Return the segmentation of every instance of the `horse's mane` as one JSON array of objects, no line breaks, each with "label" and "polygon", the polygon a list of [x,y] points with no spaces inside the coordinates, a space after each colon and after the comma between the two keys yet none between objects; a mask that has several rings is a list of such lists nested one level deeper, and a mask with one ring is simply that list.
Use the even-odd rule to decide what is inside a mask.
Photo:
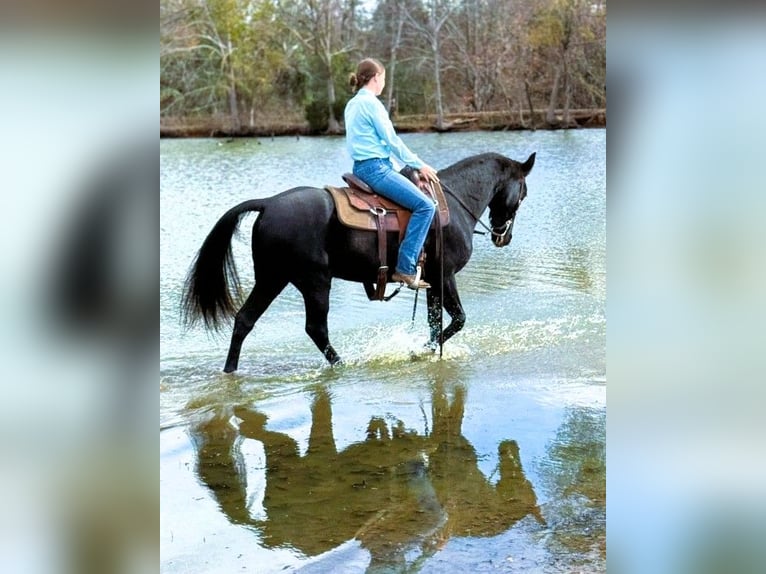
[{"label": "horse's mane", "polygon": [[498,164],[509,163],[510,159],[500,154],[492,152],[486,152],[465,158],[449,166],[440,172],[443,174],[449,175],[455,172],[476,167],[489,160],[495,160]]}]

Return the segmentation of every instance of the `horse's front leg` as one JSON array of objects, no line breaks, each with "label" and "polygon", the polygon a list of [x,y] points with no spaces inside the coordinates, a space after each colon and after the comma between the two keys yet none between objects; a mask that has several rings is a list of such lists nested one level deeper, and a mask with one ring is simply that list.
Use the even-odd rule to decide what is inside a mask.
[{"label": "horse's front leg", "polygon": [[329,310],[329,296],[331,280],[328,273],[326,276],[322,274],[310,277],[295,283],[297,287],[302,294],[304,299],[306,318],[305,328],[306,332],[331,365],[343,362],[329,342],[328,326],[327,322]]},{"label": "horse's front leg", "polygon": [[432,352],[438,348],[440,340],[440,335],[442,328],[441,315],[442,303],[440,295],[440,290],[438,285],[432,285],[432,288],[427,291],[427,314],[429,329],[429,339],[426,345]]},{"label": "horse's front leg", "polygon": [[[441,301],[439,285],[434,285],[428,292],[428,319],[430,330],[430,338],[429,345],[433,351],[440,344],[444,343],[464,327],[466,317],[457,290],[455,276],[452,275],[444,278],[444,301]],[[445,329],[441,330],[442,325],[440,320],[442,307],[450,316],[451,322]]]}]

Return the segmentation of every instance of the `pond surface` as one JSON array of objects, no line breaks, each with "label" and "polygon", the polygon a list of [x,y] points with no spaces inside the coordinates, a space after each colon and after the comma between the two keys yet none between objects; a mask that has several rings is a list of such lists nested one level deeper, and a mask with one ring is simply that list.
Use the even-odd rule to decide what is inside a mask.
[{"label": "pond surface", "polygon": [[[222,374],[230,334],[181,330],[178,305],[185,274],[207,233],[226,210],[245,199],[269,196],[296,185],[340,185],[351,165],[341,137],[161,141],[161,274],[160,453],[162,572],[556,572],[605,571],[606,263],[605,130],[545,132],[407,134],[402,138],[428,163],[439,169],[475,153],[494,151],[521,161],[537,151],[536,165],[527,179],[529,193],[517,216],[511,245],[499,250],[484,236],[475,234],[473,257],[456,278],[467,317],[465,329],[445,344],[442,360],[421,350],[428,334],[423,293],[412,322],[414,292],[404,292],[389,302],[368,302],[361,285],[335,279],[331,293],[330,338],[346,365],[331,369],[304,331],[303,302],[290,285],[263,315],[244,345],[237,374]],[[249,241],[253,219],[247,217],[233,246],[244,287],[253,285]]]}]

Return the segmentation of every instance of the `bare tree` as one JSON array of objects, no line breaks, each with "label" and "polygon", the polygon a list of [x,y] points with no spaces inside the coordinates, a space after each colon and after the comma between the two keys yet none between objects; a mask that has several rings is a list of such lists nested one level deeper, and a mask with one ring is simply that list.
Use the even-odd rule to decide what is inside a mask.
[{"label": "bare tree", "polygon": [[189,92],[173,91],[180,98],[188,96],[193,99],[196,92],[208,91],[208,99],[215,111],[216,101],[220,98],[228,110],[230,132],[237,132],[241,130],[240,110],[242,103],[249,102],[252,127],[254,123],[255,101],[268,92],[270,83],[264,79],[270,70],[278,70],[283,62],[272,49],[273,39],[279,32],[279,27],[270,22],[270,4],[262,0],[166,0],[161,6],[161,41],[160,56],[163,72],[160,81],[178,67],[184,58],[195,65],[183,69],[183,73],[193,77],[176,79],[175,83]]},{"label": "bare tree", "polygon": [[[175,15],[183,14],[188,18],[184,21],[186,25],[181,27],[182,34],[174,37],[170,36],[167,43],[161,43],[161,56],[181,52],[205,52],[217,60],[219,68],[219,82],[226,86],[231,131],[240,131],[237,88],[237,73],[235,68],[234,57],[237,44],[243,33],[244,25],[240,14],[235,13],[236,2],[227,0],[200,0],[195,4],[191,2],[189,6],[177,5]],[[169,18],[165,24],[178,26],[179,22]],[[214,83],[210,90],[215,91],[217,87]]]},{"label": "bare tree", "polygon": [[441,35],[442,29],[450,17],[452,9],[449,3],[437,0],[430,0],[427,4],[427,11],[425,22],[418,21],[408,9],[406,16],[408,23],[425,37],[430,49],[430,56],[433,66],[435,90],[436,122],[435,126],[437,130],[447,129],[444,119],[443,99],[441,81],[441,57]]},{"label": "bare tree", "polygon": [[356,1],[345,3],[341,0],[305,0],[305,10],[302,9],[304,2],[293,2],[291,6],[297,25],[291,27],[291,31],[300,42],[315,55],[320,63],[325,84],[328,112],[328,133],[341,133],[341,128],[334,114],[334,107],[337,100],[333,70],[334,59],[339,55],[353,50],[355,46],[344,42],[344,37],[348,42],[354,37],[343,30],[343,22],[353,22],[354,18],[348,11],[356,11]]},{"label": "bare tree", "polygon": [[464,0],[459,11],[446,25],[448,35],[446,39],[454,48],[450,67],[459,71],[464,91],[460,96],[475,111],[483,111],[498,91],[502,92],[504,88],[501,84],[502,72],[515,67],[507,65],[513,58],[513,50],[517,40],[512,19],[514,12],[507,0]]},{"label": "bare tree", "polygon": [[556,110],[563,99],[562,125],[566,127],[573,124],[570,110],[575,83],[581,85],[588,82],[579,71],[590,67],[585,49],[590,44],[603,42],[600,29],[600,23],[604,15],[604,5],[601,1],[583,0],[550,0],[549,4],[540,12],[537,25],[539,42],[546,47],[554,65],[552,84],[546,114],[546,122],[550,125],[557,125]]},{"label": "bare tree", "polygon": [[403,0],[394,0],[393,5],[391,43],[389,57],[389,68],[386,97],[386,107],[391,115],[394,111],[394,96],[395,76],[398,51],[400,47],[406,14]]}]

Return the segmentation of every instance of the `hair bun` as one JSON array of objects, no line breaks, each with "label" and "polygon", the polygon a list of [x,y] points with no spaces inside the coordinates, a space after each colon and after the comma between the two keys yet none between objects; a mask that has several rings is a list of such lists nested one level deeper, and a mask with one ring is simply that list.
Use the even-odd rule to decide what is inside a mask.
[{"label": "hair bun", "polygon": [[352,87],[356,87],[357,85],[357,76],[355,73],[351,73],[349,77],[349,85]]}]

